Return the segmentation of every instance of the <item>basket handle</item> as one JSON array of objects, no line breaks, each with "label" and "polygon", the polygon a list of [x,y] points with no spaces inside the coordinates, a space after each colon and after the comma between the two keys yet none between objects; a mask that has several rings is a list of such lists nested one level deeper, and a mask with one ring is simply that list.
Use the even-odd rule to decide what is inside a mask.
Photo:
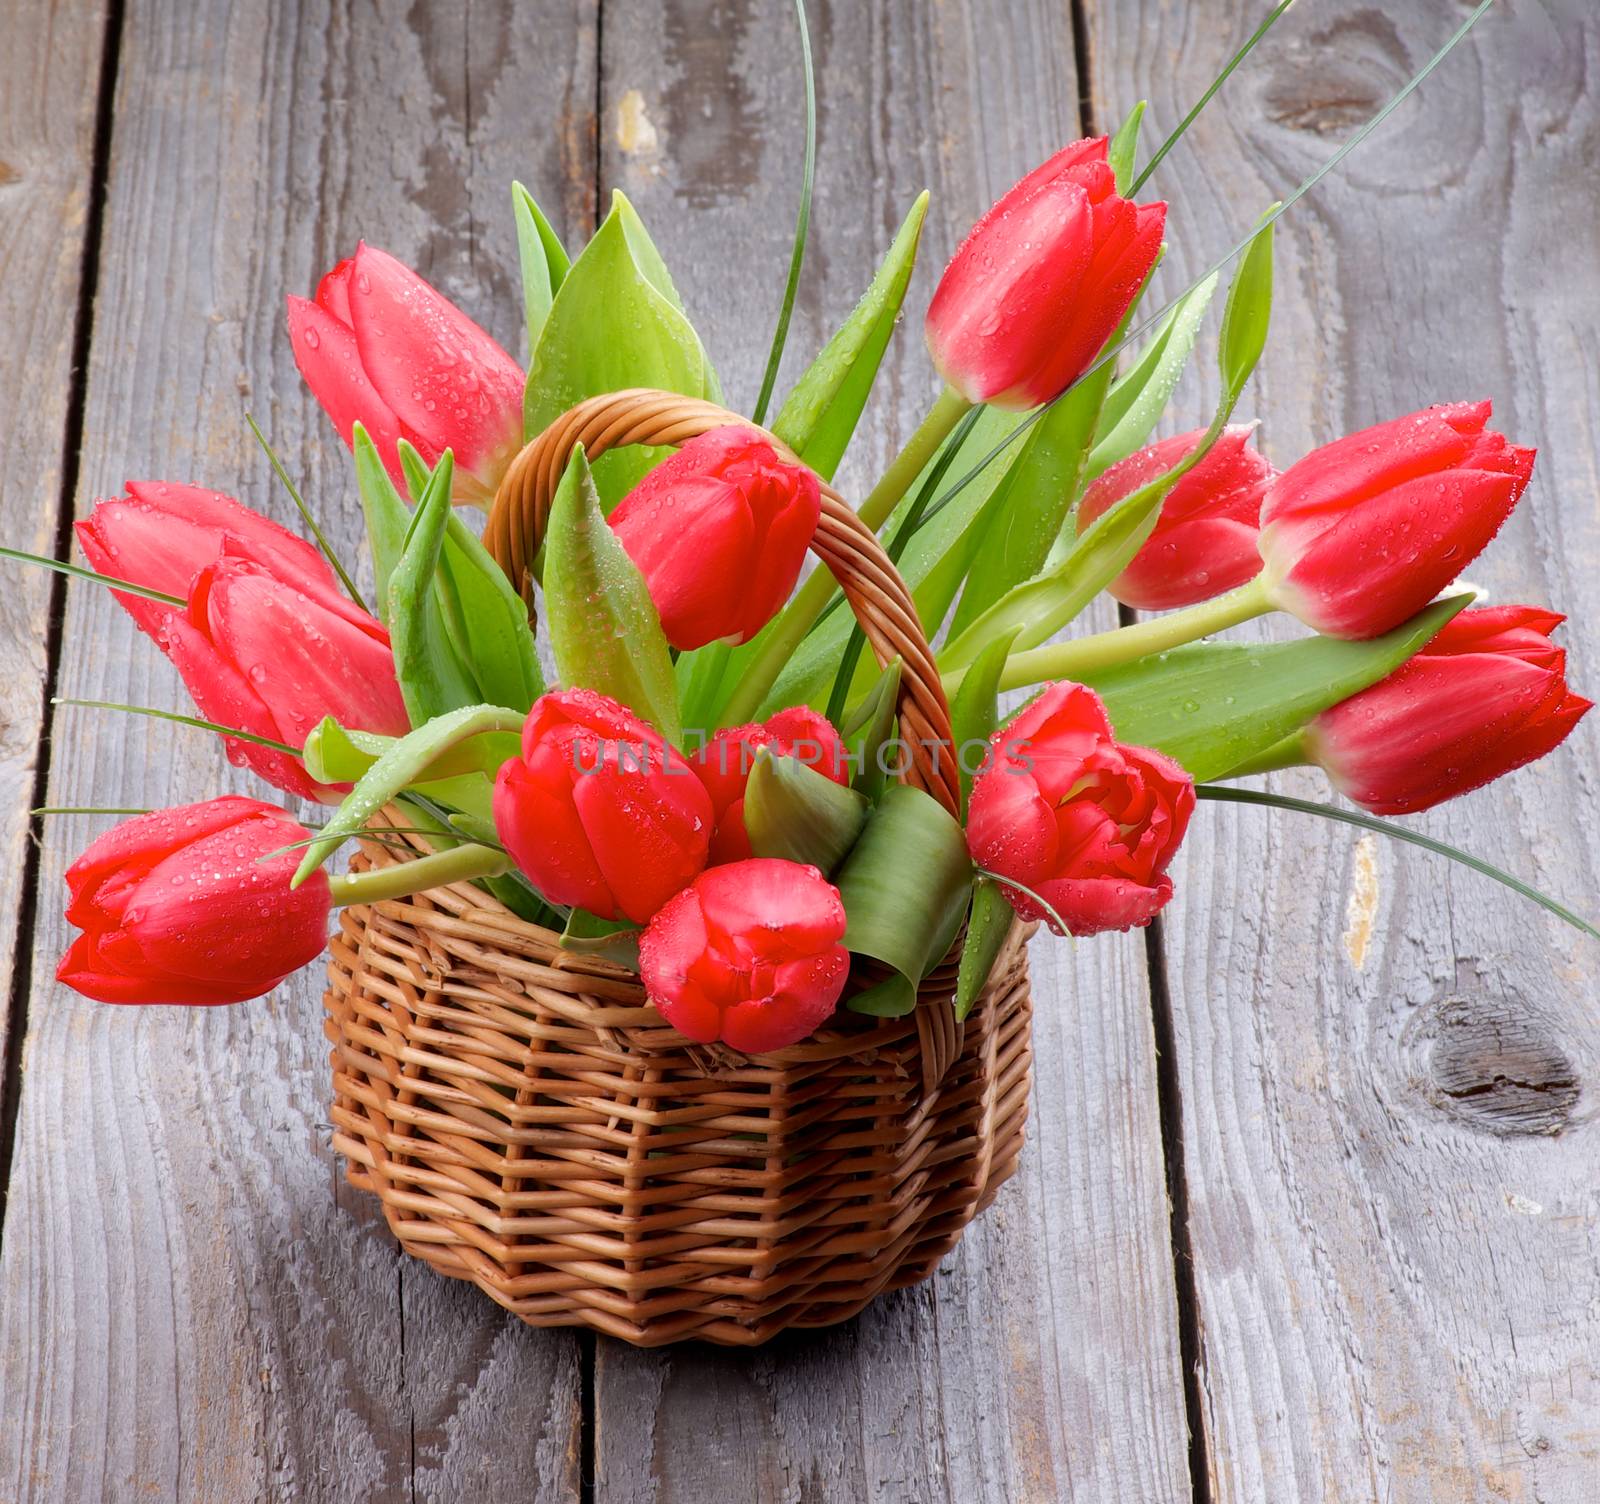
[{"label": "basket handle", "polygon": [[[881,667],[898,656],[903,663],[898,707],[902,740],[909,744],[910,761],[904,780],[928,793],[959,819],[960,791],[949,706],[932,652],[909,590],[879,540],[838,492],[823,482],[821,519],[810,546],[836,578]],[[736,424],[760,432],[787,461],[802,463],[782,441],[745,418],[710,402],[642,387],[600,395],[573,406],[522,449],[504,474],[492,503],[484,536],[486,548],[526,598],[531,590],[531,565],[543,536],[551,504],[574,447],[581,442],[591,462],[610,449],[629,445],[678,446],[715,428]]]}]

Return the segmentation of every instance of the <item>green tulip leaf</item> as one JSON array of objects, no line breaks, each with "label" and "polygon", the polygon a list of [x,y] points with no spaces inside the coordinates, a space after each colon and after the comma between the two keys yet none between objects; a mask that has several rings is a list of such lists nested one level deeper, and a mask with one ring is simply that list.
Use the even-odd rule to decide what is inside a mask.
[{"label": "green tulip leaf", "polygon": [[639,948],[640,928],[628,922],[603,919],[581,908],[573,908],[559,938],[562,948],[576,953],[597,956],[635,972],[639,971]]},{"label": "green tulip leaf", "polygon": [[396,489],[365,427],[357,421],[353,426],[352,445],[358,487],[376,579],[376,599],[380,618],[389,626],[389,579],[401,557],[411,521],[411,511]]},{"label": "green tulip leaf", "polygon": [[1166,406],[1192,351],[1204,315],[1218,284],[1218,274],[1213,273],[1191,290],[1169,311],[1128,369],[1110,388],[1100,415],[1094,446],[1085,465],[1084,480],[1089,483],[1115,464],[1135,453],[1147,442]]},{"label": "green tulip leaf", "polygon": [[436,586],[444,618],[451,630],[461,660],[472,668],[481,702],[506,705],[527,710],[545,690],[526,605],[505,574],[455,510],[449,515]]},{"label": "green tulip leaf", "polygon": [[981,543],[975,554],[949,631],[957,636],[1014,587],[1037,574],[1046,561],[1079,492],[1081,479],[1113,370],[1109,361],[1053,404],[1029,432],[1002,480],[972,526]]},{"label": "green tulip leaf", "polygon": [[1176,759],[1198,782],[1220,779],[1305,725],[1312,717],[1387,676],[1416,653],[1474,598],[1468,591],[1435,603],[1399,628],[1372,640],[1352,642],[1319,636],[1270,645],[1203,641],[1083,677],[1101,696],[1120,741],[1155,748]]},{"label": "green tulip leaf", "polygon": [[856,711],[839,730],[847,746],[848,766],[855,769],[851,786],[870,801],[875,801],[890,781],[882,751],[894,735],[904,661],[897,657],[880,671],[879,677]]},{"label": "green tulip leaf", "polygon": [[724,703],[729,664],[736,649],[727,639],[720,639],[680,654],[674,666],[684,727],[708,731],[716,726],[718,713]]},{"label": "green tulip leaf", "polygon": [[566,251],[550,223],[524,185],[514,181],[512,187],[514,217],[518,239],[524,298],[525,317],[530,355],[538,346],[541,333],[570,264]]},{"label": "green tulip leaf", "polygon": [[1264,351],[1270,321],[1273,293],[1273,218],[1277,205],[1273,205],[1243,254],[1230,287],[1219,340],[1218,361],[1225,392],[1225,409],[1231,412]]},{"label": "green tulip leaf", "polygon": [[853,847],[868,816],[868,799],[790,756],[778,756],[762,749],[752,765],[745,792],[743,810],[746,829],[755,855],[809,864],[830,875]]},{"label": "green tulip leaf", "polygon": [[[525,604],[477,537],[452,507],[444,513],[444,536],[437,555],[431,587],[433,598],[424,626],[427,635],[448,645],[448,654],[470,689],[465,701],[504,704],[527,709],[543,691],[543,680]],[[369,437],[358,423],[354,439],[358,483],[379,582],[379,599],[386,612],[390,609],[388,584],[416,518],[394,487]],[[418,497],[427,495],[434,476],[413,446],[401,438],[398,448],[411,491]],[[432,518],[423,536],[431,541],[436,518]]]},{"label": "green tulip leaf", "polygon": [[1137,102],[1112,137],[1108,145],[1107,160],[1114,173],[1116,193],[1126,196],[1133,174],[1141,124],[1148,104],[1142,100]]},{"label": "green tulip leaf", "polygon": [[360,831],[401,792],[415,783],[455,745],[487,732],[519,733],[524,718],[521,712],[503,707],[472,705],[441,714],[386,748],[337,808],[305,854],[290,886],[298,888],[342,843]]},{"label": "green tulip leaf", "polygon": [[[352,783],[365,775],[375,761],[395,744],[398,738],[344,728],[331,715],[315,726],[304,744],[303,757],[309,773],[318,783]],[[476,773],[493,776],[507,759],[519,752],[520,738],[515,732],[486,732],[451,747],[433,764],[417,773],[418,782],[441,780]]]},{"label": "green tulip leaf", "polygon": [[400,459],[408,492],[413,505],[419,501],[431,477],[431,469],[416,448],[403,436],[397,440],[397,453]]},{"label": "green tulip leaf", "polygon": [[646,583],[602,514],[598,493],[581,445],[573,453],[551,507],[545,545],[544,590],[556,665],[563,684],[595,689],[629,707],[675,744],[681,739],[676,682],[668,645]]},{"label": "green tulip leaf", "polygon": [[964,1020],[985,988],[998,958],[1011,932],[1015,919],[1015,913],[1000,888],[991,878],[983,877],[974,885],[962,955],[959,968],[954,1005],[957,1018]]},{"label": "green tulip leaf", "polygon": [[1043,573],[1014,588],[939,652],[940,667],[949,673],[967,668],[996,637],[1009,634],[1017,651],[1033,648],[1070,623],[1129,563],[1153,531],[1166,496],[1184,473],[1203,458],[1221,432],[1215,428],[1176,466],[1113,505],[1076,538],[1057,563]]},{"label": "green tulip leaf", "polygon": [[1015,636],[1015,632],[998,635],[983,649],[963,677],[951,707],[953,737],[964,806],[970,794],[978,760],[969,750],[981,743],[985,744],[998,723],[999,680]]},{"label": "green tulip leaf", "polygon": [[[924,627],[932,633],[943,622],[982,541],[980,529],[971,525],[1008,472],[1006,467],[992,466],[916,530],[898,561],[898,570],[911,589]],[[763,717],[789,705],[807,703],[822,709],[856,620],[841,601],[805,639],[780,674],[759,713]],[[965,471],[973,466],[1023,420],[1023,414],[986,407],[958,450],[952,468]],[[939,456],[934,456],[884,527],[891,537]],[[874,668],[869,659],[861,664],[848,704],[864,692]],[[746,648],[734,650],[736,662]]]},{"label": "green tulip leaf", "polygon": [[397,739],[373,733],[345,729],[331,716],[326,716],[307,736],[302,755],[309,776],[319,783],[341,783],[354,782],[365,774],[373,764]]},{"label": "green tulip leaf", "polygon": [[844,942],[850,951],[886,964],[896,975],[848,1001],[853,1010],[883,1016],[902,1016],[916,1006],[918,984],[949,951],[967,907],[973,872],[962,826],[931,796],[907,784],[890,785],[874,808],[836,880],[844,901],[848,924]]},{"label": "green tulip leaf", "polygon": [[[531,357],[524,406],[525,432],[535,435],[575,404],[589,397],[633,387],[655,387],[717,402],[721,396],[716,377],[659,255],[632,206],[619,191],[604,222],[560,283]],[[634,446],[606,453],[594,466],[594,484],[608,512],[667,451]]]},{"label": "green tulip leaf", "polygon": [[453,472],[451,454],[445,451],[412,516],[400,556],[388,578],[387,614],[397,678],[413,728],[422,726],[433,717],[465,705],[481,703],[472,669],[458,652],[435,585],[452,509],[450,488]]},{"label": "green tulip leaf", "polygon": [[861,300],[791,391],[773,424],[773,432],[824,479],[831,479],[858,423],[901,309],[912,272],[929,197],[925,190],[913,205]]}]

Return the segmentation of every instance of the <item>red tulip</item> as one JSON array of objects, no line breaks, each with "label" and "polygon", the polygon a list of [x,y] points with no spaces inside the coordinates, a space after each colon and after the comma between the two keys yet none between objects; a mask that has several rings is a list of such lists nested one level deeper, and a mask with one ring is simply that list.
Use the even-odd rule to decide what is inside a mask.
[{"label": "red tulip", "polygon": [[[342,596],[312,595],[275,576],[267,566],[236,554],[231,540],[225,540],[220,557],[193,580],[186,609],[166,620],[157,637],[205,719],[298,747],[324,717],[332,715],[346,728],[400,736],[411,728],[396,678],[388,637],[380,623]],[[228,757],[282,790],[303,797],[336,803],[348,787],[314,783],[298,758],[258,744],[227,739]]]},{"label": "red tulip", "polygon": [[[1256,542],[1263,493],[1276,472],[1260,453],[1249,446],[1250,425],[1228,426],[1209,453],[1171,489],[1163,502],[1156,527],[1128,567],[1107,588],[1116,599],[1138,610],[1165,610],[1196,604],[1245,583],[1263,568]],[[1206,430],[1200,429],[1153,443],[1104,472],[1086,491],[1078,507],[1076,526],[1080,534],[1105,511],[1181,462],[1201,440]]]},{"label": "red tulip", "polygon": [[[279,580],[316,599],[342,599],[336,578],[317,548],[223,493],[188,485],[159,482],[127,482],[125,498],[99,500],[88,518],[75,524],[80,546],[92,566],[99,572],[184,598],[196,574],[217,560],[225,538],[235,554],[264,566]],[[155,637],[178,608],[118,591],[116,597],[143,630]]]},{"label": "red tulip", "polygon": [[1487,428],[1490,402],[1439,405],[1356,433],[1319,448],[1282,473],[1269,487],[1262,508],[1259,547],[1267,566],[1263,577],[1272,602],[1324,634],[1355,640],[1379,635],[1415,615],[1484,549],[1511,512],[1529,480],[1536,453]]},{"label": "red tulip", "polygon": [[[1101,700],[1089,689],[1069,682],[1056,682],[992,739],[991,759],[975,781],[969,809],[968,845],[978,865],[1041,896],[1075,936],[1146,924],[1170,899],[1173,889],[1166,870],[1185,833],[1195,802],[1192,780],[1174,761],[1155,751],[1116,743]],[[1025,919],[1051,919],[1044,909],[1021,891],[1007,889],[1008,899]]]},{"label": "red tulip", "polygon": [[261,996],[317,956],[324,947],[331,901],[328,879],[320,870],[296,890],[288,886],[302,852],[279,850],[308,838],[309,833],[281,809],[254,799],[232,796],[150,813],[120,823],[94,841],[67,871],[68,920],[82,930],[58,966],[57,978],[85,996],[108,1003],[224,1004]]},{"label": "red tulip", "polygon": [[357,420],[365,426],[396,483],[404,484],[396,443],[405,437],[432,466],[447,447],[454,453],[456,499],[486,504],[522,440],[523,371],[491,336],[402,262],[364,243],[322,279],[314,302],[289,296],[288,321],[295,358],[305,380],[347,444]]},{"label": "red tulip", "polygon": [[1592,705],[1567,689],[1564,651],[1550,643],[1550,633],[1565,618],[1537,608],[1516,605],[1467,610],[1456,617],[1415,657],[1379,683],[1317,716],[1303,733],[1306,750],[1348,798],[1372,812],[1385,815],[1413,813],[1472,790],[1545,755],[1561,743]]},{"label": "red tulip", "polygon": [[816,868],[778,859],[755,858],[709,869],[660,909],[642,935],[639,945],[641,977],[651,1002],[678,1032],[702,1044],[719,1040],[744,1053],[757,1054],[784,1048],[814,1033],[833,1013],[849,972],[849,954],[841,943],[847,921],[841,895]]},{"label": "red tulip", "polygon": [[710,796],[715,826],[710,848],[710,862],[720,864],[746,859],[753,855],[744,820],[744,795],[757,752],[767,748],[777,755],[791,756],[842,786],[850,783],[846,749],[830,721],[807,706],[799,706],[779,712],[763,724],[751,723],[718,731],[691,759]]},{"label": "red tulip", "polygon": [[502,765],[496,781],[493,807],[496,826],[508,851],[539,890],[554,903],[581,907],[602,918],[644,922],[704,868],[711,831],[711,804],[703,785],[681,755],[623,705],[590,689],[548,692],[534,704],[523,726],[521,754]]},{"label": "red tulip", "polygon": [[696,437],[648,473],[610,514],[610,525],[643,575],[669,642],[685,651],[725,637],[748,642],[776,613],[794,587],[819,519],[821,503],[818,477],[807,468],[782,461],[770,443],[748,428],[729,425]]},{"label": "red tulip", "polygon": [[946,269],[927,312],[925,335],[935,365],[945,382],[970,401],[1024,410],[1055,398],[1093,362],[1133,302],[1153,266],[1162,244],[1166,204],[1137,205],[1117,194],[1105,138],[1079,141],[1063,149],[1009,190],[973,227]]}]

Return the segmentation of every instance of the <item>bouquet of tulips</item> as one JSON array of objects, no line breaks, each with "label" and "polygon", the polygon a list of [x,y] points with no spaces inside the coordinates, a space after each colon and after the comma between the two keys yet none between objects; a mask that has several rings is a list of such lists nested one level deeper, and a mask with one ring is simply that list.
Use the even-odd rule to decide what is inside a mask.
[{"label": "bouquet of tulips", "polygon": [[[904,660],[873,661],[830,573],[806,567],[840,465],[903,307],[927,197],[915,203],[864,296],[767,422],[789,303],[753,419],[731,413],[673,449],[575,446],[555,476],[538,537],[514,536],[498,508],[484,533],[472,514],[518,483],[522,448],[580,403],[639,388],[720,405],[720,383],[645,227],[623,196],[575,258],[525,190],[515,186],[529,368],[400,261],[365,244],[287,310],[297,364],[352,456],[371,554],[366,597],[338,559],[221,493],[180,484],[132,484],[77,525],[87,562],[176,668],[229,757],[292,799],[336,807],[318,825],[241,794],[134,817],[99,837],[69,870],[70,920],[82,930],[58,970],[67,985],[108,1003],[235,1003],[263,994],[323,950],[330,908],[474,882],[523,919],[636,968],[649,1001],[685,1037],[754,1054],[785,1048],[852,1010],[895,1016],[964,936],[947,1006],[971,1008],[1016,917],[1079,936],[1147,924],[1174,895],[1168,870],[1200,797],[1232,778],[1312,762],[1368,817],[1426,810],[1551,752],[1590,707],[1567,687],[1555,613],[1532,605],[1479,605],[1458,579],[1519,503],[1535,454],[1492,428],[1488,401],[1453,401],[1405,414],[1276,467],[1234,414],[1264,347],[1272,299],[1272,215],[1241,248],[1216,338],[1222,399],[1204,430],[1153,438],[1220,282],[1215,272],[1160,309],[1145,307],[1168,227],[1165,204],[1139,199],[1137,110],[1114,138],[1074,142],[1024,177],[974,225],[936,287],[923,326],[942,394],[856,513],[880,537],[916,603],[955,735],[929,740],[897,718]],[[323,869],[344,842],[421,836],[426,853],[332,877]],[[1062,636],[1101,591],[1144,616],[1114,631]],[[1270,642],[1214,640],[1215,633],[1273,611],[1309,629]]]}]

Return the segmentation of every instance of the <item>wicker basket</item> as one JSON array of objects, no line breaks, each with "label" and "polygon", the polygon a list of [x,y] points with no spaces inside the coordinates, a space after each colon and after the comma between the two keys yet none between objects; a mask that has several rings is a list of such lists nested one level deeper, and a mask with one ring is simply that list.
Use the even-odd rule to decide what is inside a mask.
[{"label": "wicker basket", "polygon": [[[330,950],[327,1034],[333,1045],[335,1147],[348,1159],[351,1184],[375,1192],[402,1247],[447,1275],[468,1280],[534,1326],[588,1326],[643,1346],[692,1338],[751,1346],[785,1329],[844,1321],[878,1294],[925,1278],[1014,1169],[1020,1152],[1031,1066],[1025,935],[1015,931],[964,1026],[951,1012],[955,953],[924,982],[910,1016],[876,1020],[840,1010],[827,1028],[793,1048],[750,1059],[685,1040],[648,1004],[634,975],[599,958],[563,951],[555,933],[519,919],[471,884],[344,911]],[[827,486],[814,549],[838,579],[880,662],[902,657],[901,727],[916,754],[905,778],[957,809],[948,706],[910,595],[875,537]],[[747,421],[711,404],[653,391],[625,391],[580,404],[524,449],[504,478],[488,522],[486,544],[523,588],[556,483],[576,442],[592,457],[620,444],[679,444],[714,427]],[[423,837],[365,843],[356,865],[385,865],[428,850]]]}]

